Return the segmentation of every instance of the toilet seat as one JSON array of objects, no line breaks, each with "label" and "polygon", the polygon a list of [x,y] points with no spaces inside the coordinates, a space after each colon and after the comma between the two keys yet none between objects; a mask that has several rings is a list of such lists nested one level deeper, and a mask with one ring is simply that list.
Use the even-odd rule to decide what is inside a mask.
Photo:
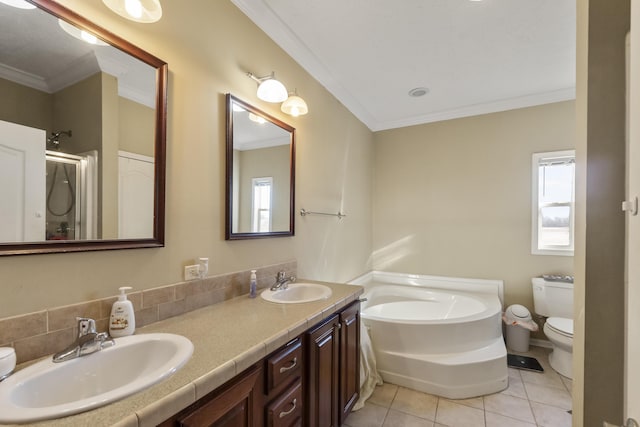
[{"label": "toilet seat", "polygon": [[573,319],[564,318],[556,317],[551,317],[547,319],[546,323],[549,328],[555,332],[565,337],[569,338],[573,338]]}]

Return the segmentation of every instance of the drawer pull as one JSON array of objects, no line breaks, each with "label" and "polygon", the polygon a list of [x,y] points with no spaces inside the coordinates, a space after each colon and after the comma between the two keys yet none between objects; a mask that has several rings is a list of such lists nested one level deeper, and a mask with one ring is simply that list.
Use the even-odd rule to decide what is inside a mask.
[{"label": "drawer pull", "polygon": [[297,357],[294,357],[289,366],[283,367],[280,368],[279,372],[282,373],[283,373],[292,369],[296,367],[297,365]]},{"label": "drawer pull", "polygon": [[294,398],[292,402],[292,407],[290,410],[281,412],[279,415],[279,418],[283,418],[295,411],[297,406],[297,399]]}]

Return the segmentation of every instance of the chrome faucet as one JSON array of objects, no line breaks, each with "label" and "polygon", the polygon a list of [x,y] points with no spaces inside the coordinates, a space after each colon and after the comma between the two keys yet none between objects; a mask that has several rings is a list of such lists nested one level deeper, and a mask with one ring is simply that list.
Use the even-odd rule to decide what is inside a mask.
[{"label": "chrome faucet", "polygon": [[288,288],[288,284],[292,282],[295,282],[296,278],[297,277],[291,276],[287,278],[286,275],[285,271],[281,271],[277,273],[276,280],[275,284],[271,286],[270,290],[273,291],[280,290],[284,290]]},{"label": "chrome faucet", "polygon": [[57,363],[67,361],[82,356],[97,352],[104,348],[114,345],[115,341],[105,332],[97,333],[94,319],[78,317],[78,336],[76,341],[60,352],[56,353],[53,357],[53,362]]}]

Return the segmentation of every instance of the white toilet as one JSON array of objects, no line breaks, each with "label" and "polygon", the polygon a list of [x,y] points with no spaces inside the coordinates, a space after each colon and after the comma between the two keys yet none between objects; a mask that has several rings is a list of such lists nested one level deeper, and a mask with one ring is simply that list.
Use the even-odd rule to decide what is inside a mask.
[{"label": "white toilet", "polygon": [[552,368],[565,377],[572,378],[573,319],[573,283],[546,280],[542,277],[532,278],[532,283],[534,302],[534,310],[537,314],[547,317],[543,330],[552,345],[553,350],[549,357],[549,361]]}]

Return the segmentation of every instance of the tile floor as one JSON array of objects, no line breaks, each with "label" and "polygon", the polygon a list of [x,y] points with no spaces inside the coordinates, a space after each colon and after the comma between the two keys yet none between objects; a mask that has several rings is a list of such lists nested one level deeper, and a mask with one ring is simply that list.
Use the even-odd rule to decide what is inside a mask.
[{"label": "tile floor", "polygon": [[529,352],[523,354],[536,357],[544,369],[544,374],[509,368],[509,387],[500,393],[462,400],[452,400],[416,391],[390,384],[379,386],[363,408],[349,415],[342,427],[521,427],[571,427],[571,414],[567,412],[571,407],[571,380],[556,373],[548,364],[549,349],[531,346]]}]

